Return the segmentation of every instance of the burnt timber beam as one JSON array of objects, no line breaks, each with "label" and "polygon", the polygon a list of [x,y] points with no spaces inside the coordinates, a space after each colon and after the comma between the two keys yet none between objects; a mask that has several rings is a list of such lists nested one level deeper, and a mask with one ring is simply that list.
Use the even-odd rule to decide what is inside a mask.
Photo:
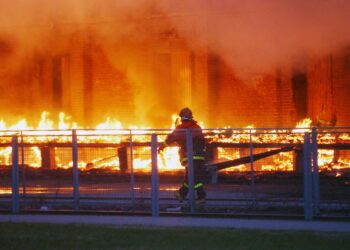
[{"label": "burnt timber beam", "polygon": [[207,169],[210,170],[218,171],[231,167],[237,166],[243,164],[250,163],[252,160],[255,161],[274,155],[282,152],[286,152],[294,150],[294,147],[289,146],[291,147],[284,147],[280,149],[271,150],[266,152],[255,154],[251,157],[252,156],[248,156],[232,160],[221,162],[216,162],[211,163],[209,162],[205,165],[207,165]]}]

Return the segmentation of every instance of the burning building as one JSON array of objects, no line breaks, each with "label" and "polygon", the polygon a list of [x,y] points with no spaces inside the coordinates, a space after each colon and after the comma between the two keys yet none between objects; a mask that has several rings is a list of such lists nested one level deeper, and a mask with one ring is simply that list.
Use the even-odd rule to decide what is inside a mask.
[{"label": "burning building", "polygon": [[[350,72],[347,34],[340,38],[334,37],[336,45],[315,54],[313,50],[297,51],[299,43],[296,43],[295,53],[286,53],[280,63],[275,63],[268,54],[273,51],[266,51],[266,64],[270,65],[262,69],[255,67],[243,68],[245,58],[240,57],[243,51],[235,57],[235,53],[224,54],[222,48],[227,43],[248,42],[238,34],[226,36],[227,42],[221,42],[225,35],[222,27],[216,27],[213,21],[217,17],[217,25],[225,26],[230,21],[240,23],[243,16],[261,15],[261,6],[257,5],[255,10],[240,6],[233,6],[226,3],[217,4],[208,2],[200,7],[192,9],[194,2],[184,3],[177,1],[143,1],[137,6],[125,3],[119,4],[108,1],[98,5],[88,1],[66,4],[60,1],[54,4],[44,4],[39,0],[29,4],[18,0],[8,6],[2,6],[2,11],[9,10],[5,14],[0,35],[1,73],[1,111],[3,118],[10,120],[20,117],[34,117],[44,110],[55,112],[64,111],[85,127],[92,127],[109,116],[128,124],[139,124],[163,127],[168,125],[169,115],[184,106],[192,106],[198,119],[205,121],[206,126],[227,126],[239,127],[251,124],[260,127],[273,127],[294,126],[297,121],[309,116],[318,125],[349,125],[349,82]],[[248,32],[249,39],[256,39],[257,51],[265,49],[264,41]],[[256,60],[265,61],[263,56],[256,54],[248,58],[254,66]],[[343,21],[340,17],[340,22],[328,21],[342,31]],[[243,31],[231,23],[238,33]],[[246,48],[246,54],[253,53]],[[271,10],[277,7],[271,4]],[[317,14],[310,13],[311,18]]]}]

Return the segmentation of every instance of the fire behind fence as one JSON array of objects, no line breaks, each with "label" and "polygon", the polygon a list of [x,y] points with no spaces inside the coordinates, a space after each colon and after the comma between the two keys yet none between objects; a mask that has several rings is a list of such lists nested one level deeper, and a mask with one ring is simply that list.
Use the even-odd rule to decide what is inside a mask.
[{"label": "fire behind fence", "polygon": [[[0,136],[0,191],[1,209],[16,213],[25,210],[39,210],[112,211],[136,213],[149,213],[156,216],[162,213],[178,212],[204,214],[235,214],[289,215],[304,216],[306,220],[318,216],[349,216],[350,208],[350,128],[326,128],[268,129],[204,129],[206,140],[206,180],[205,187],[207,194],[206,204],[198,206],[193,188],[193,163],[189,161],[188,181],[190,188],[188,199],[180,204],[173,195],[185,179],[185,168],[180,164],[177,147],[168,147],[162,153],[157,151],[158,145],[171,130],[99,130],[1,131]],[[192,155],[192,146],[188,145],[188,155]],[[191,132],[186,130],[187,135],[191,138]]]}]

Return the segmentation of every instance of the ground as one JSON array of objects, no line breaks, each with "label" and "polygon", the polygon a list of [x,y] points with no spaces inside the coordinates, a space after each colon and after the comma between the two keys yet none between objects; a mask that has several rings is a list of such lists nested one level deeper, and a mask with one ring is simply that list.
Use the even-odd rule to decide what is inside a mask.
[{"label": "ground", "polygon": [[116,226],[100,226],[69,224],[65,225],[51,224],[15,223],[5,223],[3,221],[0,225],[0,248],[3,249],[260,249],[315,249],[319,250],[324,249],[350,249],[350,233],[337,233],[294,231],[250,230],[234,229],[185,228],[144,227]]}]

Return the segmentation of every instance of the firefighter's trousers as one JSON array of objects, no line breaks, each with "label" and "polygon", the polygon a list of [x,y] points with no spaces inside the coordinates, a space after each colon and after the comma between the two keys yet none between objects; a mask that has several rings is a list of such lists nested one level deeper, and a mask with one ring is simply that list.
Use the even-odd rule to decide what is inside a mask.
[{"label": "firefighter's trousers", "polygon": [[[194,158],[193,162],[194,178],[194,188],[197,195],[197,199],[205,199],[206,197],[206,193],[204,189],[204,184],[206,177],[206,172],[204,164],[204,160],[195,160]],[[188,181],[188,168],[186,167],[185,179],[182,185],[179,190],[180,195],[184,200],[187,195],[189,190]]]}]

